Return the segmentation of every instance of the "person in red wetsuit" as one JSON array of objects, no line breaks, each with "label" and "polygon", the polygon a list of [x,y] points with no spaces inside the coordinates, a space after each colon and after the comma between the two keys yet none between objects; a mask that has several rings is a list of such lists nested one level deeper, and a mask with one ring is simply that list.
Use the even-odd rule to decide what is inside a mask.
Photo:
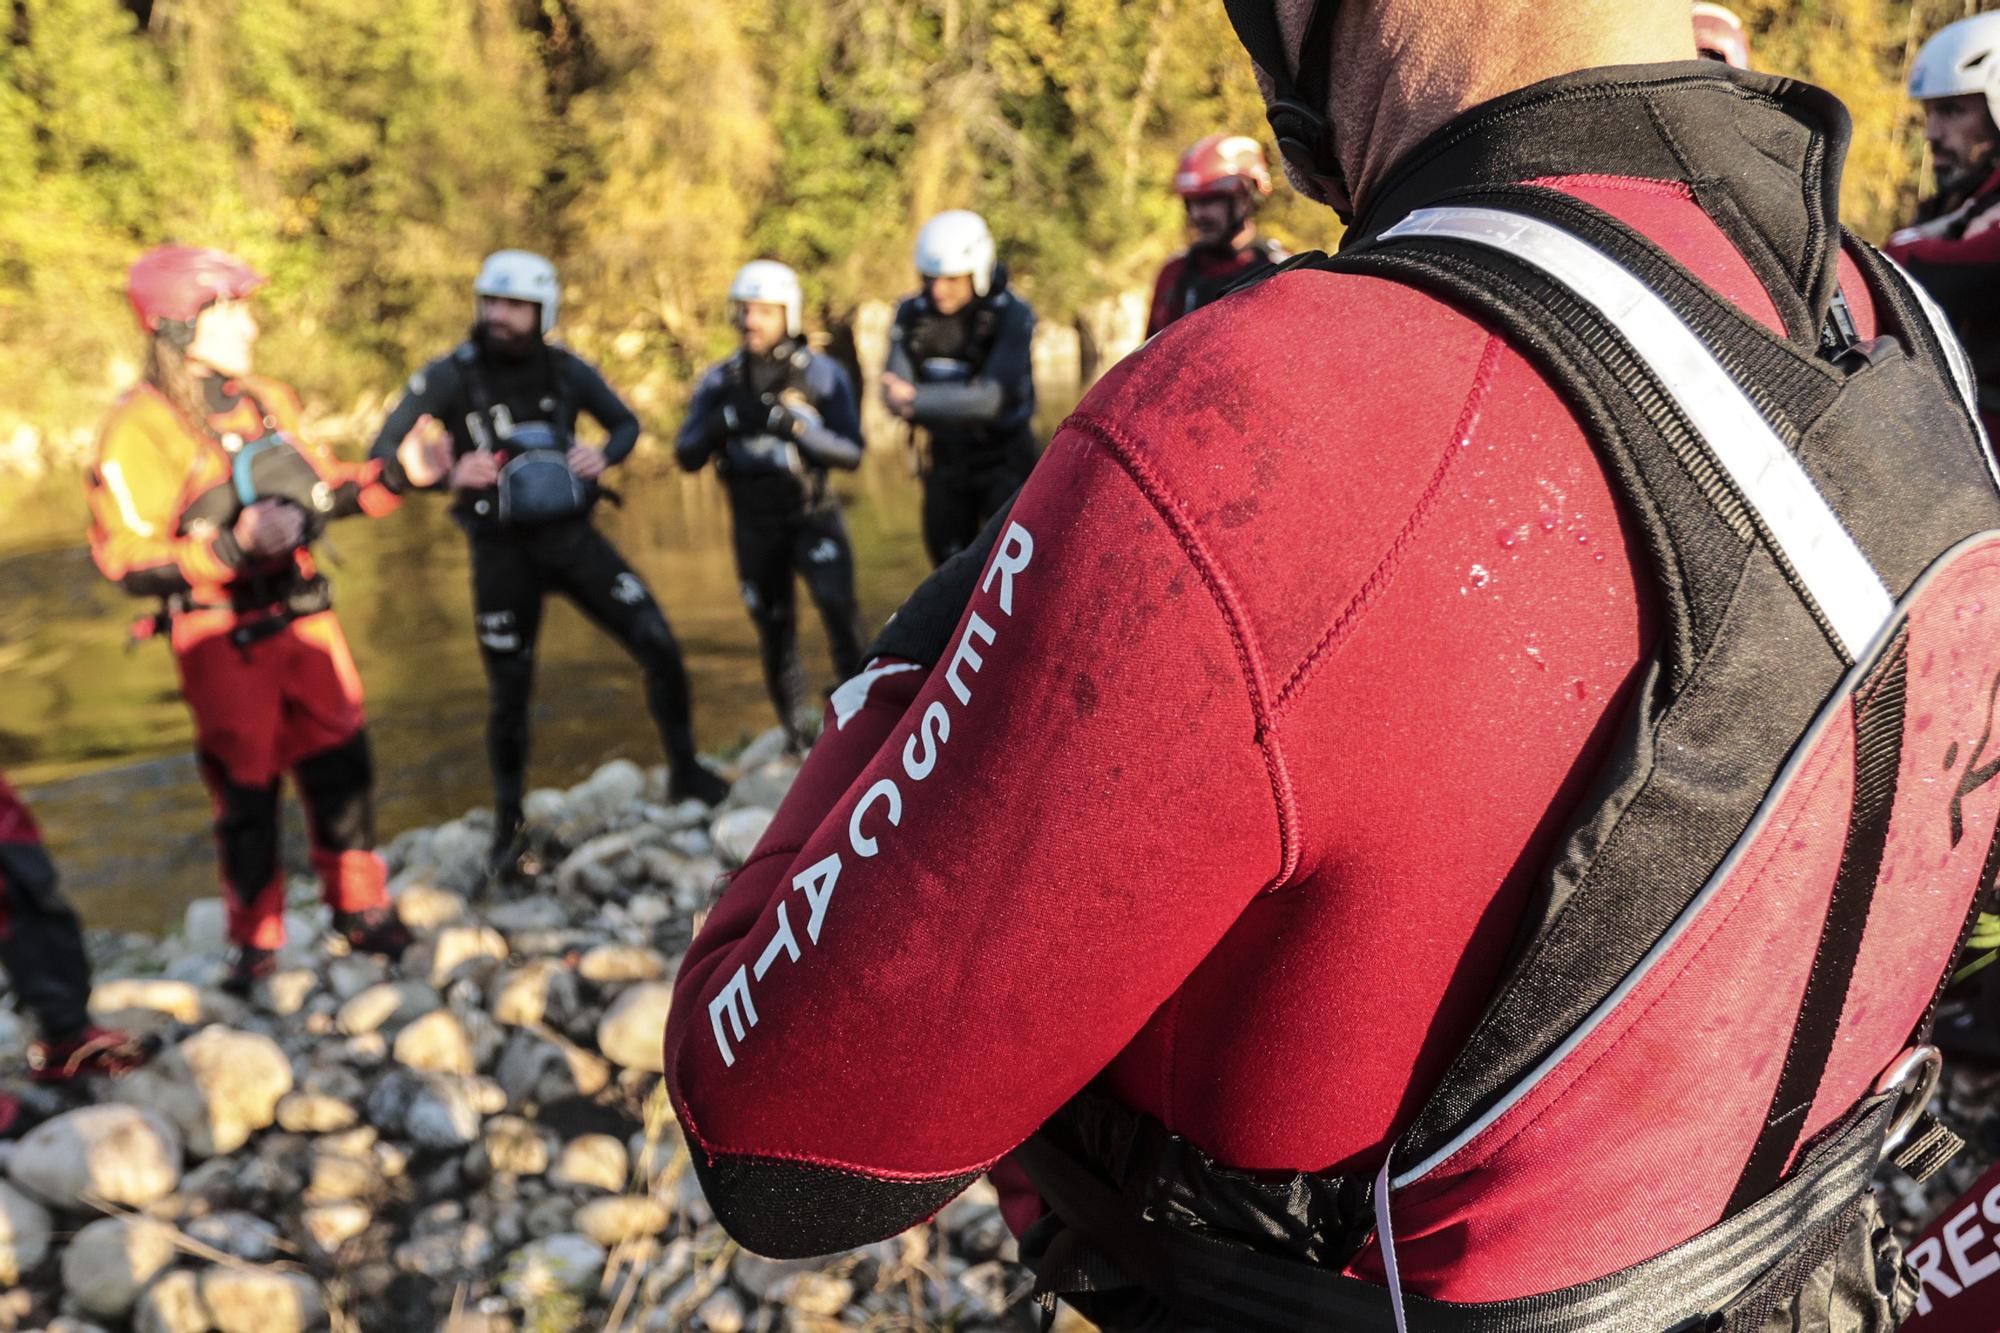
[{"label": "person in red wetsuit", "polygon": [[[1921,101],[1937,192],[1920,206],[1916,223],[1892,235],[1886,249],[1945,311],[1964,344],[1978,382],[1983,420],[1989,435],[2000,433],[2000,13],[1986,13],[1947,25],[1926,42],[1913,65],[1909,83],[1911,95]],[[1949,1003],[1939,1019],[1939,1042],[1948,1052],[1990,1063],[2000,1062],[2000,979],[1989,969]]]},{"label": "person in red wetsuit", "polygon": [[[333,518],[389,513],[399,502],[381,482],[381,463],[348,464],[300,435],[301,402],[290,385],[252,373],[258,327],[247,300],[264,279],[231,255],[171,244],[144,253],[129,271],[128,296],[149,339],[145,380],[122,396],[106,420],[87,482],[93,556],[101,572],[132,595],[161,600],[185,700],[193,716],[201,773],[211,795],[234,958],[225,984],[241,993],[271,971],[284,938],[284,868],[280,852],[279,782],[290,771],[307,811],[313,858],[339,931],[357,948],[394,956],[409,940],[388,902],[383,863],[373,849],[372,769],[358,672],[309,546]],[[406,451],[407,465],[433,479],[443,468],[437,445],[418,441]]]},{"label": "person in red wetsuit", "polygon": [[[866,669],[833,697],[823,736],[760,845],[727,885],[682,963],[664,1045],[668,1086],[706,1194],[730,1232],[759,1252],[800,1256],[865,1243],[920,1221],[1087,1096],[1122,1109],[1098,1150],[1112,1159],[1166,1139],[1183,1165],[1281,1195],[1305,1176],[1357,1182],[1358,1230],[1303,1228],[1336,1271],[1368,1241],[1368,1187],[1467,1043],[1537,907],[1549,867],[1655,679],[1652,656],[1667,615],[1641,525],[1597,440],[1523,341],[1451,301],[1404,283],[1303,264],[1176,323],[1095,386],[979,547],[940,569],[883,632]],[[1474,188],[1563,200],[1656,246],[1757,336],[1811,360],[1841,294],[1856,346],[1885,357],[1872,288],[1836,226],[1846,115],[1819,90],[1694,59],[1686,1],[1483,4],[1477,25],[1440,0],[1286,0],[1273,19],[1300,70],[1345,52],[1305,105],[1330,108],[1331,142],[1304,149],[1282,65],[1257,57],[1294,183],[1352,220],[1346,244],[1366,248],[1417,211]],[[1412,1292],[1447,1300],[1455,1231],[1441,1222],[1404,1253]],[[1040,1232],[1040,1200],[1004,1186],[1010,1223]],[[1170,1190],[1137,1197],[1157,1223],[1202,1201]],[[1924,392],[1971,431],[1933,362]],[[1593,1234],[1594,1196],[1561,1213],[1573,1232]],[[1951,477],[1981,466],[1966,446]]]},{"label": "person in red wetsuit", "polygon": [[[87,1009],[92,973],[76,913],[59,892],[57,876],[32,816],[4,776],[0,774],[0,964],[13,991],[36,1022],[38,1034],[28,1050],[29,1078],[41,1084],[64,1084],[92,1074],[120,1075],[148,1059],[149,1049],[127,1033],[93,1024]],[[0,1091],[0,1139],[11,1137],[26,1125],[21,1101]]]},{"label": "person in red wetsuit", "polygon": [[1249,280],[1286,258],[1283,248],[1258,234],[1255,216],[1258,204],[1272,192],[1272,182],[1264,151],[1253,137],[1215,133],[1192,144],[1180,158],[1173,187],[1184,202],[1193,243],[1168,261],[1156,279],[1146,332],[1149,338],[1177,319],[1216,300],[1236,282]]},{"label": "person in red wetsuit", "polygon": [[1982,412],[1989,434],[2000,431],[2000,11],[1959,20],[1934,34],[1920,51],[1909,78],[1910,95],[1922,102],[1937,191],[1919,207],[1917,221],[1891,237],[1886,249],[1946,311],[1966,348],[1980,384]]}]

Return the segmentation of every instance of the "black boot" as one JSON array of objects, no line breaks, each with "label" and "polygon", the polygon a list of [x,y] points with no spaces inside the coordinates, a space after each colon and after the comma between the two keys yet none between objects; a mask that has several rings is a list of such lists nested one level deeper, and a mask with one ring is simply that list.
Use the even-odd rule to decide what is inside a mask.
[{"label": "black boot", "polygon": [[486,866],[489,881],[505,878],[518,872],[525,845],[523,834],[524,818],[521,808],[517,805],[506,804],[496,808],[494,829]]},{"label": "black boot", "polygon": [[729,781],[697,759],[690,757],[672,764],[669,785],[669,799],[676,803],[692,798],[711,808],[719,804],[729,795],[731,787]]}]

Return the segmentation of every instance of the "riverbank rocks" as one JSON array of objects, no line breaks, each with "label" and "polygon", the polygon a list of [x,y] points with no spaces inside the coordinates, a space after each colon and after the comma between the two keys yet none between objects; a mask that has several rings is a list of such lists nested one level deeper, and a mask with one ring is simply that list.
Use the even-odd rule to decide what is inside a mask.
[{"label": "riverbank rocks", "polygon": [[130,1314],[147,1285],[174,1262],[178,1252],[172,1227],[144,1217],[103,1218],[78,1230],[63,1252],[60,1269],[65,1292],[81,1312],[99,1319],[122,1320]]},{"label": "riverbank rocks", "polygon": [[574,1217],[575,1229],[594,1243],[608,1250],[622,1244],[660,1235],[668,1229],[671,1218],[666,1206],[651,1198],[620,1196],[592,1200],[578,1209]]},{"label": "riverbank rocks", "polygon": [[394,898],[398,918],[411,930],[420,933],[429,933],[466,919],[468,915],[467,901],[463,896],[449,889],[422,882],[414,882],[404,887]]},{"label": "riverbank rocks", "polygon": [[291,1066],[280,1047],[267,1036],[211,1025],[165,1051],[149,1065],[116,1082],[113,1093],[121,1102],[155,1109],[174,1121],[191,1153],[202,1158],[231,1153],[244,1145],[253,1133],[274,1124],[277,1104],[293,1086]]},{"label": "riverbank rocks", "polygon": [[335,1017],[336,1028],[350,1036],[359,1036],[400,1027],[442,1007],[442,1000],[433,987],[418,982],[378,982],[358,992],[342,1004]]},{"label": "riverbank rocks", "polygon": [[578,965],[577,972],[584,980],[600,985],[658,980],[668,975],[670,962],[655,950],[620,944],[599,945],[585,953]]},{"label": "riverbank rocks", "polygon": [[501,974],[493,985],[491,1013],[497,1022],[509,1026],[533,1028],[545,1024],[560,1027],[571,1021],[580,1010],[581,1004],[575,973],[556,960],[538,959]]},{"label": "riverbank rocks", "polygon": [[392,1058],[400,1065],[417,1071],[469,1076],[477,1071],[469,1036],[460,1020],[448,1009],[436,1009],[411,1022],[398,1033],[392,1046]]},{"label": "riverbank rocks", "polygon": [[461,926],[442,928],[433,939],[420,943],[409,951],[404,961],[404,973],[424,976],[433,987],[442,988],[456,976],[461,968],[474,968],[486,961],[503,962],[510,956],[507,942],[498,931],[486,926]]},{"label": "riverbank rocks", "polygon": [[594,1134],[580,1137],[565,1145],[549,1177],[552,1182],[561,1186],[593,1188],[614,1194],[622,1192],[627,1183],[630,1166],[625,1144],[610,1135]]},{"label": "riverbank rocks", "polygon": [[485,1124],[479,1143],[468,1157],[468,1168],[478,1175],[540,1176],[548,1170],[551,1158],[550,1136],[527,1120],[514,1116],[498,1116]]},{"label": "riverbank rocks", "polygon": [[[974,1190],[929,1228],[844,1256],[785,1266],[736,1255],[718,1226],[663,1097],[660,1050],[676,964],[723,868],[717,848],[744,855],[796,766],[774,732],[744,754],[748,782],[723,811],[665,802],[665,775],[615,765],[568,792],[545,791],[530,801],[530,855],[520,878],[487,884],[482,868],[490,813],[396,836],[385,850],[398,912],[421,938],[398,962],[355,953],[325,935],[326,911],[303,876],[290,889],[299,936],[247,1005],[217,991],[228,950],[219,900],[189,909],[190,934],[152,948],[98,939],[99,1002],[178,1038],[149,1071],[87,1089],[33,1090],[44,1139],[0,1148],[0,1326],[60,1333],[292,1333],[332,1325],[375,1333],[521,1333],[620,1326],[632,1333],[705,1328],[715,1333],[831,1333],[836,1327],[958,1327],[965,1333],[1000,1333],[991,1298],[1025,1286],[1011,1265],[989,1284],[984,1268],[1002,1248],[990,1199]],[[0,1068],[24,1039],[21,1021],[0,1005]],[[99,1219],[95,1197],[140,1212]],[[90,1094],[114,1100],[74,1110]]]},{"label": "riverbank rocks", "polygon": [[183,1147],[180,1133],[169,1119],[154,1111],[128,1105],[110,1104],[78,1108],[35,1127],[19,1142],[8,1163],[13,1185],[49,1206],[66,1211],[89,1211],[91,1198],[124,1207],[143,1208],[171,1194],[180,1180]]},{"label": "riverbank rocks", "polygon": [[12,1286],[41,1264],[50,1247],[53,1222],[48,1210],[34,1199],[0,1181],[0,1289]]},{"label": "riverbank rocks", "polygon": [[596,1036],[599,1050],[613,1063],[627,1069],[658,1073],[664,1073],[664,1034],[672,997],[672,987],[664,982],[648,982],[632,986],[623,992],[607,1011],[598,1026]]},{"label": "riverbank rocks", "polygon": [[117,979],[99,982],[91,992],[89,1006],[94,1014],[107,1017],[122,1011],[141,1010],[164,1014],[181,1023],[193,1024],[201,1021],[204,1015],[203,997],[199,989],[188,982],[159,979]]},{"label": "riverbank rocks", "polygon": [[726,869],[736,870],[747,861],[774,818],[774,810],[759,806],[734,809],[717,819],[710,830],[716,854]]},{"label": "riverbank rocks", "polygon": [[595,1287],[600,1279],[607,1257],[607,1251],[581,1234],[566,1233],[549,1236],[532,1242],[514,1254],[501,1287],[511,1298],[523,1304],[533,1304],[559,1293],[584,1293]]},{"label": "riverbank rocks", "polygon": [[134,1315],[134,1333],[213,1333],[216,1326],[209,1310],[201,1295],[199,1275],[192,1270],[183,1268],[166,1271],[141,1294]]},{"label": "riverbank rocks", "polygon": [[201,1272],[200,1295],[218,1333],[306,1333],[323,1325],[326,1318],[324,1299],[317,1284],[303,1274],[265,1269],[249,1269],[217,1265]]}]

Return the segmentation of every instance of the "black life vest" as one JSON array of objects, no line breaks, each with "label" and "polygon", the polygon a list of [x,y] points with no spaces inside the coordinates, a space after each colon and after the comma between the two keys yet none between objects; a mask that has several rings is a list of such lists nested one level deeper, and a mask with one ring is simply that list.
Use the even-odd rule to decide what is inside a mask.
[{"label": "black life vest", "polygon": [[1052,1209],[1022,1242],[1042,1286],[1109,1327],[1562,1333],[1569,1330],[1754,1329],[1836,1251],[1856,1218],[1891,1129],[1920,1128],[1899,1161],[1932,1168],[1950,1136],[1920,1120],[1930,1018],[1973,907],[2000,875],[2000,784],[1993,784],[2000,663],[2000,480],[1973,411],[1969,367],[1938,316],[1869,246],[1849,236],[1884,335],[1822,357],[1774,335],[1616,220],[1563,194],[1526,186],[1471,191],[1415,213],[1356,252],[1293,262],[1415,284],[1490,321],[1539,366],[1577,412],[1646,543],[1666,627],[1612,758],[1546,871],[1541,911],[1484,1016],[1375,1177],[1235,1172],[1102,1093],[1081,1096],[1026,1143],[1018,1156]]},{"label": "black life vest", "polygon": [[1233,255],[1234,262],[1225,267],[1211,268],[1198,266],[1193,250],[1184,257],[1170,300],[1169,309],[1176,320],[1215,301],[1236,287],[1254,282],[1288,257],[1284,249],[1271,239],[1259,238],[1243,251]]},{"label": "black life vest", "polygon": [[[467,340],[454,353],[472,409],[465,421],[476,447],[492,451],[502,461],[491,509],[503,526],[537,526],[580,516],[589,510],[597,490],[570,471],[566,456],[573,443],[569,425],[573,419],[552,350],[544,348],[540,361],[545,370],[540,393],[516,393],[501,401],[492,394],[476,343]],[[474,511],[484,514],[487,500],[474,501]]]},{"label": "black life vest", "polygon": [[783,476],[805,481],[813,469],[794,442],[765,430],[772,408],[781,404],[796,412],[817,414],[811,399],[807,373],[813,360],[810,349],[799,344],[772,356],[752,358],[740,350],[724,364],[724,410],[728,431],[719,461],[719,470],[730,482]]},{"label": "black life vest", "polygon": [[277,419],[247,386],[238,386],[241,396],[255,411],[258,425],[252,437],[233,431],[217,432],[204,421],[202,426],[230,460],[230,477],[194,497],[182,510],[178,527],[183,536],[200,526],[218,530],[230,527],[245,508],[260,500],[275,499],[293,503],[306,517],[305,545],[319,539],[335,511],[338,500],[334,489],[291,437],[279,429]]},{"label": "black life vest", "polygon": [[896,333],[902,340],[920,384],[961,384],[975,378],[990,356],[998,337],[999,312],[993,296],[973,301],[950,316],[939,313],[926,298],[910,302],[900,312]]}]

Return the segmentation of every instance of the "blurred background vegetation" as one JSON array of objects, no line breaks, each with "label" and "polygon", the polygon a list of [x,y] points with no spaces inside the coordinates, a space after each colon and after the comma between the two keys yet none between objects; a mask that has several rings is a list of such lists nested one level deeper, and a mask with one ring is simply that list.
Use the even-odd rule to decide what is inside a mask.
[{"label": "blurred background vegetation", "polygon": [[[669,424],[691,371],[727,346],[721,303],[729,274],[745,258],[771,254],[800,269],[819,320],[841,326],[863,301],[909,287],[907,241],[915,225],[939,207],[972,206],[988,214],[1021,287],[1048,320],[1066,321],[1116,293],[1139,289],[1181,236],[1180,208],[1166,187],[1180,147],[1222,126],[1262,131],[1261,105],[1217,0],[421,0],[14,0],[0,64],[0,474],[74,467],[109,396],[131,380],[138,344],[119,292],[124,267],[142,246],[173,238],[236,249],[271,274],[264,364],[359,425],[413,365],[455,339],[469,319],[468,285],[481,254],[505,244],[545,249],[560,261],[568,285],[565,336],[604,365],[656,428]],[[1977,10],[1977,0],[1744,0],[1760,67],[1813,79],[1845,98],[1858,124],[1846,185],[1851,223],[1877,239],[1908,212],[1919,190],[1922,140],[1901,79],[1919,42],[1944,22]],[[1338,224],[1281,188],[1266,220],[1296,246],[1328,246]]]}]

